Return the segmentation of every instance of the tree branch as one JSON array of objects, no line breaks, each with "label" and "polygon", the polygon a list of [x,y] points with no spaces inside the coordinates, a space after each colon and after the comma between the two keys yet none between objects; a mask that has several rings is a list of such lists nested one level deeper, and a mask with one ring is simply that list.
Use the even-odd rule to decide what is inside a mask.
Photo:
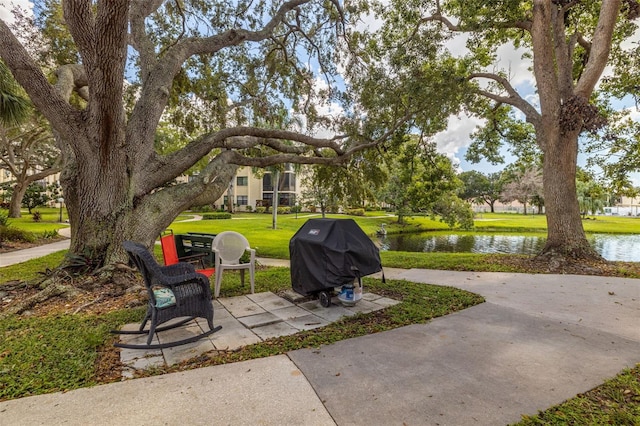
[{"label": "tree branch", "polygon": [[540,115],[533,106],[520,96],[507,79],[494,73],[487,73],[479,72],[469,74],[469,79],[478,78],[486,78],[494,81],[499,84],[508,94],[508,96],[501,96],[485,90],[479,90],[480,94],[493,100],[513,106],[523,112],[527,118],[527,121],[533,124],[537,123],[540,118]]},{"label": "tree branch", "polygon": [[575,94],[586,99],[590,97],[607,64],[611,48],[613,30],[621,7],[621,0],[603,0],[597,26],[594,34],[588,61],[584,70],[575,88]]},{"label": "tree branch", "polygon": [[96,32],[95,34],[95,24],[91,1],[83,0],[67,0],[62,3],[64,18],[68,29],[77,47],[78,51],[82,58],[82,62],[91,68],[96,58],[95,43]]},{"label": "tree branch", "polygon": [[146,80],[140,97],[130,117],[130,123],[135,123],[128,127],[127,140],[134,136],[129,132],[135,132],[137,140],[143,139],[144,143],[139,144],[140,149],[145,151],[140,154],[144,161],[153,160],[155,154],[152,141],[154,135],[153,131],[163,112],[168,99],[173,80],[186,60],[195,54],[214,54],[225,48],[239,45],[246,42],[258,42],[268,39],[272,34],[274,30],[284,19],[287,13],[299,6],[310,2],[312,0],[291,0],[282,4],[270,20],[266,23],[262,29],[255,31],[240,29],[229,30],[213,36],[204,38],[188,38],[181,40],[168,49],[162,59],[149,68],[149,74]]},{"label": "tree branch", "polygon": [[551,33],[551,24],[552,20],[551,3],[545,0],[534,0],[533,5],[533,23],[531,33],[532,38],[533,60],[534,72],[540,100],[542,114],[549,114],[550,118],[559,116],[561,106],[559,100],[554,94],[558,93],[558,81],[555,73],[556,65],[554,61],[553,48],[553,41]]},{"label": "tree branch", "polygon": [[28,88],[28,95],[35,106],[60,133],[64,138],[71,139],[75,133],[80,116],[78,111],[74,110],[49,82],[40,69],[31,58],[29,54],[15,37],[4,21],[0,21],[0,49],[1,55],[14,77],[24,88]]},{"label": "tree branch", "polygon": [[150,67],[156,62],[155,53],[155,47],[146,33],[145,18],[158,9],[162,4],[163,0],[135,0],[131,2],[129,18],[131,32],[130,43],[133,48],[137,50],[140,56],[140,74],[143,85],[147,77]]}]

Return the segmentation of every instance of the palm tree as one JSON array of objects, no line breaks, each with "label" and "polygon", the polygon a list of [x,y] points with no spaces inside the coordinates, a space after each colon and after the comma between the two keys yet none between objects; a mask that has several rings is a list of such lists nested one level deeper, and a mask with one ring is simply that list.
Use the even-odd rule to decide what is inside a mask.
[{"label": "palm tree", "polygon": [[0,61],[0,121],[3,125],[8,126],[16,125],[23,121],[30,112],[30,104],[29,100],[24,94],[24,92],[15,80],[4,62]]}]

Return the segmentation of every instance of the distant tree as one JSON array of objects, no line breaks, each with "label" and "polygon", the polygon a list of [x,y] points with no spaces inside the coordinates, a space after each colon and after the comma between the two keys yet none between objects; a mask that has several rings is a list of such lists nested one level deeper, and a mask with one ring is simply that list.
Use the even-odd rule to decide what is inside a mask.
[{"label": "distant tree", "polygon": [[579,168],[577,172],[577,180],[576,184],[578,196],[578,200],[580,205],[582,216],[584,217],[589,214],[596,214],[602,211],[607,203],[608,195],[605,187],[598,182],[592,174],[583,169]]},{"label": "distant tree", "polygon": [[9,218],[21,218],[21,206],[23,202],[23,198],[33,183],[41,180],[62,170],[60,152],[56,147],[52,133],[46,122],[33,111],[32,115],[21,123],[8,127],[0,125],[0,168],[6,170],[13,176],[11,196],[9,207]]},{"label": "distant tree", "polygon": [[490,210],[493,214],[495,204],[501,197],[503,183],[500,172],[490,173],[486,175],[478,171],[474,170],[462,173],[458,176],[463,181],[464,186],[460,194],[461,199],[470,200],[477,204],[487,204],[490,208]]},{"label": "distant tree", "polygon": [[452,227],[458,224],[465,229],[473,226],[473,215],[469,204],[460,199],[457,194],[462,186],[462,181],[457,177],[451,161],[444,155],[437,152],[434,143],[423,141],[414,136],[407,136],[406,142],[399,146],[397,151],[387,156],[389,179],[387,184],[381,192],[381,200],[394,207],[398,215],[398,223],[404,223],[404,217],[411,212],[422,212],[438,217]]},{"label": "distant tree", "polygon": [[337,170],[335,167],[321,166],[307,167],[302,174],[302,185],[305,189],[301,195],[301,202],[310,206],[319,207],[323,218],[325,217],[329,205],[337,203],[336,197],[328,183],[333,182]]},{"label": "distant tree", "polygon": [[354,207],[363,207],[368,203],[373,203],[377,202],[376,191],[383,186],[388,178],[379,155],[375,150],[356,154],[345,164],[340,167],[316,165],[307,167],[302,179],[303,185],[307,189],[303,194],[304,202],[319,206],[324,217],[329,206],[340,206],[345,208]]},{"label": "distant tree", "polygon": [[24,194],[22,201],[22,205],[28,209],[29,214],[32,214],[32,210],[45,205],[52,199],[47,192],[47,188],[39,183],[31,183],[27,188]]},{"label": "distant tree", "polygon": [[502,200],[505,202],[510,202],[516,200],[523,204],[524,208],[524,214],[527,215],[527,206],[535,196],[543,197],[542,178],[541,172],[539,169],[531,168],[526,169],[515,173],[510,181],[505,183],[502,194]]}]

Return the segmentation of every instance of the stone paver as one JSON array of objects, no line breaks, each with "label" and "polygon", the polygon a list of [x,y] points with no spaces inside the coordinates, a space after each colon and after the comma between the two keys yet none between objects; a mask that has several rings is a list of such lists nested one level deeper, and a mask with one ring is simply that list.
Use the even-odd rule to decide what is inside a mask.
[{"label": "stone paver", "polygon": [[261,307],[246,296],[237,296],[234,297],[219,299],[220,303],[236,318],[253,315],[266,312],[266,310]]},{"label": "stone paver", "polygon": [[[133,377],[136,370],[167,365],[173,365],[206,353],[218,351],[231,351],[272,338],[294,334],[303,330],[309,330],[325,326],[342,318],[352,316],[359,312],[370,312],[381,309],[399,302],[385,297],[365,292],[362,299],[354,307],[343,307],[336,297],[330,307],[322,307],[317,300],[303,302],[297,305],[271,292],[265,292],[214,300],[214,326],[223,326],[220,331],[192,343],[159,350],[121,349],[121,360],[125,366],[123,373],[123,377]],[[155,344],[184,339],[199,334],[209,329],[206,320],[197,317],[196,321],[177,328],[157,333],[153,340]],[[147,335],[121,335],[121,341],[136,344],[146,344]],[[140,324],[128,324],[122,329],[137,330]]]},{"label": "stone paver", "polygon": [[308,330],[317,328],[322,327],[327,325],[331,322],[312,314],[305,315],[307,316],[293,318],[286,321],[287,323],[300,330]]},{"label": "stone paver", "polygon": [[314,314],[331,322],[336,321],[342,317],[355,315],[354,312],[338,304],[333,303],[330,307],[324,307],[320,305],[317,301],[310,301],[301,304],[300,307],[305,309]]},{"label": "stone paver", "polygon": [[286,322],[280,322],[253,329],[253,330],[261,339],[266,340],[272,338],[291,335],[299,332],[299,329],[291,325]]},{"label": "stone paver", "polygon": [[245,328],[237,319],[233,318],[215,322],[217,323],[214,324],[222,326],[221,330],[208,337],[213,343],[217,350],[236,350],[242,347],[260,342],[262,339],[249,329]]},{"label": "stone paver", "polygon": [[302,308],[294,305],[294,306],[278,309],[277,309],[270,312],[283,320],[286,320],[295,318],[308,315],[309,311]]},{"label": "stone paver", "polygon": [[277,323],[282,321],[282,319],[270,312],[266,312],[255,315],[239,317],[239,321],[248,328],[251,329],[272,324]]},{"label": "stone paver", "polygon": [[287,300],[280,297],[273,293],[269,292],[265,292],[261,293],[253,294],[248,294],[246,297],[256,303],[264,309],[268,311],[290,307],[294,307],[295,305]]}]

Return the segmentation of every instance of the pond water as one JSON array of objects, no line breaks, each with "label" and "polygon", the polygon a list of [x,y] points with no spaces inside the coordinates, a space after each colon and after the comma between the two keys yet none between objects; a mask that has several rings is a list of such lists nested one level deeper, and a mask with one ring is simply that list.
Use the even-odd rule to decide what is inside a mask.
[{"label": "pond water", "polygon": [[[435,252],[478,253],[497,253],[534,255],[541,251],[547,238],[537,236],[480,234],[445,234],[432,232],[428,233],[389,235],[378,239],[381,251]],[[625,261],[640,262],[640,235],[630,235],[594,234],[587,237],[595,250],[606,259],[612,261]]]}]

